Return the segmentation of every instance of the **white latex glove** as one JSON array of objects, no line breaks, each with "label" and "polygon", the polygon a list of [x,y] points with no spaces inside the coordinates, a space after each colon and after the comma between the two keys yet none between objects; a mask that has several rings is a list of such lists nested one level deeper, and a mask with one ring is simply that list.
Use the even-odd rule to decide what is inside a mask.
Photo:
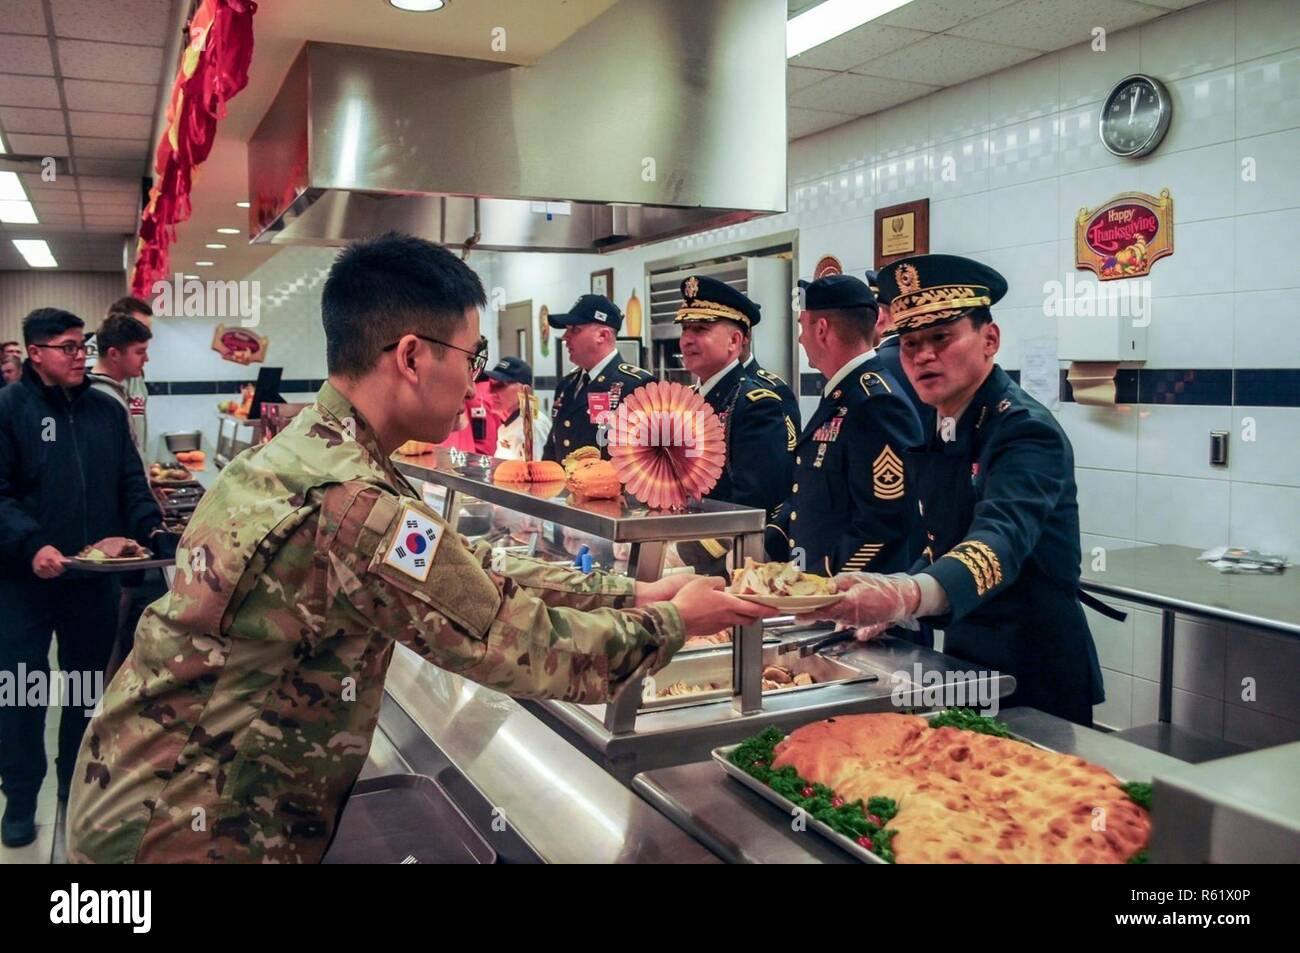
[{"label": "white latex glove", "polygon": [[877,631],[866,634],[859,633],[857,638],[865,640],[873,637],[891,625],[900,624],[915,627],[915,615],[921,603],[921,588],[913,577],[905,573],[885,575],[872,573],[849,573],[836,575],[835,580],[837,588],[846,595],[839,602],[814,612],[811,617],[817,619],[830,619],[864,631],[880,626]]}]

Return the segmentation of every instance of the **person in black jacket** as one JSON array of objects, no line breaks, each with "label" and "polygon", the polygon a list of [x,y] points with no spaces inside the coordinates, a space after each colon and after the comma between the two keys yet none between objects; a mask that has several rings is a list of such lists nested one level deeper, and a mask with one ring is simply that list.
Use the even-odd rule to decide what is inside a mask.
[{"label": "person in black jacket", "polygon": [[918,495],[926,545],[912,573],[845,573],[836,578],[846,597],[824,614],[860,628],[859,638],[868,638],[890,624],[910,625],[927,618],[944,632],[944,653],[1016,678],[1016,690],[1000,704],[1031,706],[1084,726],[1091,726],[1093,706],[1105,698],[1096,648],[1079,602],[1113,613],[1080,590],[1080,535],[1072,446],[1051,412],[1023,390],[994,362],[1001,336],[990,309],[1008,291],[1006,279],[987,265],[959,256],[931,254],[901,259],[880,272],[880,286],[890,299],[896,326],[902,338],[902,364],[922,400],[938,411],[938,421],[923,444],[904,458]]},{"label": "person in black jacket", "polygon": [[920,424],[900,385],[872,349],[877,302],[866,284],[851,275],[835,274],[811,282],[799,281],[806,299],[799,317],[800,341],[812,365],[827,378],[821,401],[796,443],[794,481],[791,494],[766,529],[767,555],[777,560],[799,559],[807,572],[830,577],[841,572],[902,572],[910,568],[908,545],[915,521],[916,503],[908,496],[903,455],[923,440]]},{"label": "person in black jacket", "polygon": [[622,311],[609,299],[601,295],[581,295],[569,313],[548,315],[550,327],[563,331],[563,344],[575,369],[561,380],[555,392],[551,413],[551,430],[542,453],[542,459],[561,463],[571,453],[585,447],[596,447],[604,459],[609,459],[605,421],[633,391],[655,380],[648,371],[620,360],[616,342],[623,319]]},{"label": "person in black jacket", "polygon": [[[51,631],[58,634],[58,668],[96,693],[114,641],[118,616],[118,590],[113,574],[81,572],[67,561],[91,544],[112,556],[119,554],[128,537],[148,546],[163,519],[151,493],[122,408],[111,399],[91,389],[84,370],[87,352],[81,319],[65,311],[39,308],[24,319],[23,332],[29,355],[19,382],[0,391],[0,602],[5,614],[0,630],[0,674],[19,688],[17,697],[0,705],[0,780],[7,802],[0,830],[5,846],[20,846],[35,839],[34,809],[47,767],[44,751],[45,708],[53,699],[23,690],[35,680],[51,686],[48,662]],[[66,800],[80,740],[97,697],[76,699],[60,716],[57,767],[59,796]]]},{"label": "person in black jacket", "polygon": [[[739,359],[744,340],[761,317],[760,307],[743,294],[715,278],[692,275],[681,284],[683,302],[675,318],[682,327],[681,348],[684,366],[699,379],[695,388],[721,420],[725,437],[725,464],[717,483],[705,496],[710,499],[763,510],[766,518],[789,495],[793,473],[792,426],[785,413],[780,396],[760,378],[749,376]],[[677,555],[699,573],[726,576],[727,542],[716,539],[678,542]]]}]

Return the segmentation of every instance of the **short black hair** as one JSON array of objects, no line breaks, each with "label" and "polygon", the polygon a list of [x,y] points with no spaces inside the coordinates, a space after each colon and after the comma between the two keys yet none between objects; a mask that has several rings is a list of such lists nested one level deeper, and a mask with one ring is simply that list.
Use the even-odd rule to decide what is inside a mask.
[{"label": "short black hair", "polygon": [[40,308],[32,311],[23,319],[22,326],[25,345],[43,344],[70,330],[84,328],[84,321],[70,312],[54,308]]},{"label": "short black hair", "polygon": [[121,314],[127,315],[142,314],[152,317],[153,311],[150,305],[138,297],[130,296],[125,296],[115,301],[108,309],[108,315]]},{"label": "short black hair", "polygon": [[0,350],[11,345],[18,345],[20,342],[11,340],[11,341],[0,342]]},{"label": "short black hair", "polygon": [[332,265],[322,293],[321,311],[326,339],[328,373],[349,376],[361,375],[374,366],[382,349],[407,333],[419,333],[445,340],[461,328],[467,308],[487,305],[484,288],[477,274],[451,251],[435,242],[396,232],[391,232],[353,243],[342,251]]},{"label": "short black hair", "polygon": [[811,313],[816,317],[827,319],[836,330],[838,335],[847,341],[860,341],[868,343],[872,340],[877,321],[878,313],[877,309],[870,307],[851,307],[853,308],[819,309]]},{"label": "short black hair", "polygon": [[100,354],[106,354],[110,348],[124,349],[130,345],[149,341],[152,337],[152,332],[145,324],[134,317],[124,313],[112,313],[102,323],[96,335],[96,342]]},{"label": "short black hair", "polygon": [[979,307],[968,311],[966,316],[970,318],[973,327],[978,328],[993,321],[993,317],[991,311],[988,307]]}]

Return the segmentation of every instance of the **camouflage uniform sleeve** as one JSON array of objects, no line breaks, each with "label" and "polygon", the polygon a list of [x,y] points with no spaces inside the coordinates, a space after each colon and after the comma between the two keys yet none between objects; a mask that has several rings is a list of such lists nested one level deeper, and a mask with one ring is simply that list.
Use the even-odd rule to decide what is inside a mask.
[{"label": "camouflage uniform sleeve", "polygon": [[472,548],[473,557],[479,564],[527,589],[549,606],[566,607],[588,611],[601,608],[632,608],[635,598],[635,582],[630,578],[601,572],[585,573],[564,567],[552,565],[539,559],[505,554],[497,555],[489,544],[481,542]]},{"label": "camouflage uniform sleeve", "polygon": [[[327,597],[332,605],[341,599],[364,622],[440,667],[510,695],[591,703],[606,701],[626,680],[659,671],[685,641],[682,621],[674,604],[663,602],[635,608],[600,607],[588,610],[548,604],[539,591],[551,598],[595,603],[628,596],[606,591],[582,593],[581,586],[613,587],[607,577],[581,582],[564,570],[530,564],[519,569],[523,581],[490,571],[491,549],[471,552],[434,512],[421,502],[393,496],[370,486],[343,483],[327,492],[322,510],[327,536],[323,549],[328,562]],[[384,561],[397,539],[408,509],[444,530],[431,552],[432,563],[424,581]]]}]

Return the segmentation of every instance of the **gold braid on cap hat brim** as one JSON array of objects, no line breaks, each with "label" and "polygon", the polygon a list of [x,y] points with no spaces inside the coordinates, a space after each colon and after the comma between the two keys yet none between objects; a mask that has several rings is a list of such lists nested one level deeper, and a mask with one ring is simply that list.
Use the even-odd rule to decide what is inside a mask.
[{"label": "gold braid on cap hat brim", "polygon": [[751,326],[751,319],[741,311],[719,303],[702,301],[698,300],[689,304],[683,304],[676,313],[676,322],[693,321],[709,321],[719,319],[728,319],[741,323],[747,328]]},{"label": "gold braid on cap hat brim", "polygon": [[987,288],[976,286],[939,286],[896,296],[889,305],[896,331],[915,330],[966,313],[969,309],[991,306],[992,300]]}]

